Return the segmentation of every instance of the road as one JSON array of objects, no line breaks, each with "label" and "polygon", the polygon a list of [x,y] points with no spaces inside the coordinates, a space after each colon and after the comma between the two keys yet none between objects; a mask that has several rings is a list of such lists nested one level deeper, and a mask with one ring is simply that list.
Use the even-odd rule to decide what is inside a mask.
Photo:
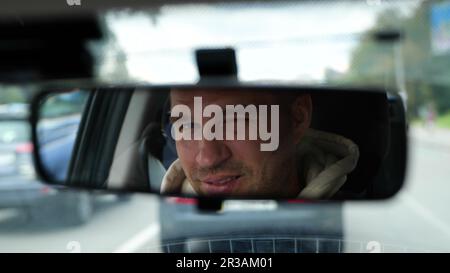
[{"label": "road", "polygon": [[[374,241],[381,245],[381,251],[400,252],[418,251],[423,252],[435,251],[450,252],[450,214],[448,209],[450,204],[450,136],[446,139],[442,139],[442,135],[421,135],[426,133],[420,131],[417,138],[410,138],[410,149],[407,176],[404,187],[393,199],[380,202],[370,202],[348,203],[344,205],[345,240],[363,243],[353,245],[356,247],[346,250],[350,252],[358,251],[361,246],[363,251],[367,251],[367,242]],[[431,141],[437,137],[438,141]]]},{"label": "road", "polygon": [[[81,226],[67,226],[50,216],[45,220],[31,221],[21,211],[13,209],[3,210],[0,214],[0,252],[112,252],[119,251],[132,252],[139,249],[145,242],[147,250],[149,245],[158,246],[157,219],[158,205],[157,198],[151,196],[135,195],[131,200],[119,202],[115,200],[113,196],[106,196],[96,202],[98,208],[89,222]],[[140,237],[138,242],[132,242],[133,237],[140,234],[144,230],[155,230],[146,237]],[[160,249],[156,248],[152,251],[156,252]]]},{"label": "road", "polygon": [[[369,246],[375,246],[374,251],[404,252],[415,251],[425,252],[432,251],[441,251],[450,252],[450,214],[447,209],[450,202],[450,146],[444,147],[413,139],[411,145],[408,175],[405,187],[397,196],[390,200],[374,202],[352,202],[344,204],[344,215],[346,248],[346,252],[366,252]],[[91,221],[84,225],[76,227],[65,226],[50,217],[41,221],[31,221],[20,211],[9,209],[0,211],[0,252],[159,252],[158,198],[150,195],[134,195],[131,200],[123,202],[112,200],[100,200],[96,211]]]}]

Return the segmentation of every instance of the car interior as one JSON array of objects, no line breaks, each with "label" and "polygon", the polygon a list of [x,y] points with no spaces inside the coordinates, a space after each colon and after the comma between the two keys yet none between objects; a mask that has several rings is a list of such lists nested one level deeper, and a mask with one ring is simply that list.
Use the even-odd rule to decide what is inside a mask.
[{"label": "car interior", "polygon": [[[450,252],[450,219],[447,209],[450,148],[450,0],[361,0],[302,0],[298,1],[222,0],[181,1],[177,0],[100,0],[32,1],[4,1],[0,6],[0,58],[0,119],[3,123],[0,132],[0,252],[98,252],[235,253]],[[355,152],[351,169],[339,176],[339,190],[330,198],[279,197],[275,191],[283,187],[284,178],[296,173],[281,161],[276,161],[277,173],[273,175],[265,155],[245,153],[254,150],[229,142],[236,151],[231,157],[249,169],[248,173],[234,173],[232,168],[221,173],[207,173],[197,184],[217,187],[205,195],[166,194],[160,190],[166,171],[179,156],[186,156],[183,174],[199,170],[199,164],[192,163],[193,153],[185,152],[172,136],[170,91],[177,87],[230,88],[233,84],[293,91],[311,96],[312,106],[311,128],[346,138]],[[253,185],[241,181],[260,182],[270,180],[274,195],[268,196],[227,196],[221,188],[240,194]],[[337,154],[326,154],[326,161],[338,158],[342,146]],[[298,149],[289,146],[290,163]],[[297,190],[306,179],[292,180],[294,185]],[[199,154],[198,143],[187,143]],[[298,168],[302,175],[309,165],[302,165]],[[264,182],[252,188],[265,188]],[[238,180],[249,173],[255,176]],[[54,114],[45,116],[45,108]]]}]

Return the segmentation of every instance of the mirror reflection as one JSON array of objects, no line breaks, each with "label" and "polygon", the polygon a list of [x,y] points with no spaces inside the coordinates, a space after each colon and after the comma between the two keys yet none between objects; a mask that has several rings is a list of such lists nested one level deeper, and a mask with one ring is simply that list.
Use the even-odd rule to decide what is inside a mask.
[{"label": "mirror reflection", "polygon": [[[405,132],[404,119],[394,113],[403,113],[401,99],[382,92],[341,91],[311,92],[307,90],[229,87],[216,88],[196,86],[174,87],[78,91],[50,94],[41,100],[40,115],[37,130],[42,169],[53,182],[73,186],[156,192],[164,195],[187,196],[213,196],[241,198],[265,198],[331,200],[386,198],[397,192],[403,181]],[[402,145],[389,146],[396,141]]]},{"label": "mirror reflection", "polygon": [[310,94],[282,94],[268,91],[262,92],[254,91],[240,92],[236,90],[175,90],[170,91],[171,113],[171,136],[176,140],[175,145],[178,157],[169,167],[161,187],[161,192],[190,193],[202,195],[261,196],[278,196],[282,198],[329,198],[345,183],[346,175],[353,171],[359,158],[358,146],[351,140],[340,135],[311,128],[312,102]]}]

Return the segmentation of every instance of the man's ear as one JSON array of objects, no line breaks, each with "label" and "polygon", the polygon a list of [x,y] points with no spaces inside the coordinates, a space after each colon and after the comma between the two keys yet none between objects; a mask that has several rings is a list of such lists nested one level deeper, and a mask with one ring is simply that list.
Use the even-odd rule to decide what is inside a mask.
[{"label": "man's ear", "polygon": [[312,102],[310,94],[305,94],[297,97],[294,101],[291,106],[291,112],[292,118],[293,132],[295,144],[298,144],[302,138],[308,128],[310,127],[312,114]]}]

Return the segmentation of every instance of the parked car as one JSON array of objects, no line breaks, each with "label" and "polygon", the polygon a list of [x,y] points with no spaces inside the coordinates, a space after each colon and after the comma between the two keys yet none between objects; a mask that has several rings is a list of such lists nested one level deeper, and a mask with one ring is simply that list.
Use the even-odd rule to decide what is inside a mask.
[{"label": "parked car", "polygon": [[[52,186],[42,183],[37,177],[32,159],[32,154],[34,147],[31,142],[30,125],[27,119],[0,120],[0,174],[0,208],[15,208],[22,209],[30,220],[38,221],[43,218],[50,217],[55,217],[67,224],[78,225],[88,222],[93,215],[96,201],[104,197],[100,195],[93,195],[85,191],[70,191],[63,186]],[[63,179],[66,175],[70,159],[67,152],[73,148],[75,138],[79,121],[79,118],[69,118],[53,124],[49,127],[42,127],[46,137],[45,142],[41,143],[41,151],[43,158],[59,162],[54,170],[58,178]],[[116,196],[121,200],[128,200],[127,196]]]},{"label": "parked car", "polygon": [[[34,169],[31,159],[31,148],[30,127],[26,119],[13,119],[9,118],[7,119],[1,118],[0,123],[0,176],[10,176],[28,173]],[[20,159],[20,164],[18,158],[24,153],[30,155],[30,156],[25,159]]]}]

